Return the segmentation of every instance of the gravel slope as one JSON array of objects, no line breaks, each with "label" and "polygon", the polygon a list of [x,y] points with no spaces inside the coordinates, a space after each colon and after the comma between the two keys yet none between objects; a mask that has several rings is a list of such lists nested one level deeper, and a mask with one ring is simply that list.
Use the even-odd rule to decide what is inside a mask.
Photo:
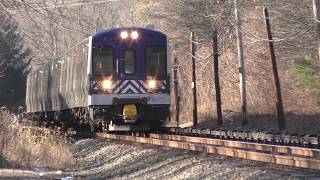
[{"label": "gravel slope", "polygon": [[261,163],[251,163],[220,156],[208,155],[202,155],[198,153],[178,150],[164,150],[156,147],[137,144],[125,144],[112,141],[108,142],[104,141],[88,139],[79,141],[74,144],[75,156],[82,170],[78,171],[75,175],[82,176],[92,176],[92,179],[98,178],[125,179],[299,179],[309,177],[315,177],[316,174],[301,172],[296,172],[292,170],[281,170],[267,166]]},{"label": "gravel slope", "polygon": [[24,172],[20,170],[14,173],[11,169],[12,176],[5,169],[0,170],[0,177],[6,178],[10,177],[21,178],[59,178],[70,179],[73,177],[82,177],[86,179],[220,179],[307,179],[317,179],[317,174],[298,170],[279,169],[262,163],[251,162],[212,155],[205,155],[188,151],[174,150],[165,150],[161,148],[153,146],[130,143],[123,143],[112,141],[106,141],[94,139],[83,139],[75,142],[72,147],[76,161],[76,166],[74,170],[70,171],[53,171],[37,170]]}]

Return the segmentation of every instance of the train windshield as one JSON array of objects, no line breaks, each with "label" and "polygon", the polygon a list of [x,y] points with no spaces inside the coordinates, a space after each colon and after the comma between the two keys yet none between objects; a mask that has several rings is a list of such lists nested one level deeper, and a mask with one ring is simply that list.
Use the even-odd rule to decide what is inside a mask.
[{"label": "train windshield", "polygon": [[166,51],[165,47],[162,47],[159,46],[155,47],[148,47],[146,50],[146,70],[147,76],[164,76],[166,73]]},{"label": "train windshield", "polygon": [[113,48],[109,47],[102,47],[100,48],[93,48],[92,51],[93,69],[94,75],[112,75],[113,71]]}]

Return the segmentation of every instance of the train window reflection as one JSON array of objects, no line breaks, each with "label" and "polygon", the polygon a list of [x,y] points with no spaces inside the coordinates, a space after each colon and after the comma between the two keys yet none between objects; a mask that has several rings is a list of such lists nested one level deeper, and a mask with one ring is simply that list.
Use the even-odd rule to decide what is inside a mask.
[{"label": "train window reflection", "polygon": [[92,51],[93,69],[94,76],[95,75],[112,75],[113,71],[113,48],[109,47],[103,47],[99,48],[93,48]]},{"label": "train window reflection", "polygon": [[124,73],[127,74],[134,74],[135,72],[135,50],[131,49],[127,49],[126,51],[125,49],[124,56]]},{"label": "train window reflection", "polygon": [[166,74],[166,52],[165,47],[163,47],[157,46],[159,47],[148,47],[146,50],[146,70],[147,76],[162,76]]}]

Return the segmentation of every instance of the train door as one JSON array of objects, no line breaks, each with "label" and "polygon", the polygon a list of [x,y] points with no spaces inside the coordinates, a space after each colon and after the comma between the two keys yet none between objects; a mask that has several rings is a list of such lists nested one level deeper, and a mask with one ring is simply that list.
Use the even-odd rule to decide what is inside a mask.
[{"label": "train door", "polygon": [[119,52],[118,51],[119,55],[118,54],[119,59],[117,63],[118,69],[118,79],[119,77],[118,83],[119,91],[117,91],[118,93],[123,94],[138,94],[145,93],[145,91],[144,87],[142,83],[143,77],[143,73],[144,65],[142,61],[142,58],[143,52],[139,52],[141,51],[138,45],[134,42],[132,43],[131,43],[120,45]]},{"label": "train door", "polygon": [[123,80],[138,79],[139,79],[139,73],[140,69],[139,66],[138,62],[139,64],[138,58],[139,60],[139,55],[137,46],[134,44],[130,45],[121,45],[119,49],[119,55],[118,57],[120,58],[118,64],[119,62],[119,78]]}]

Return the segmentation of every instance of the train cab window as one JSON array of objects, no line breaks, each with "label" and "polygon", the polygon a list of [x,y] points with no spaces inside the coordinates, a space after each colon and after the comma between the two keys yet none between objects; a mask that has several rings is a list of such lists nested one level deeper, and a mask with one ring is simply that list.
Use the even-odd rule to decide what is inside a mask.
[{"label": "train cab window", "polygon": [[128,49],[124,51],[124,73],[127,74],[133,74],[135,73],[135,69],[136,57],[135,50],[132,49]]},{"label": "train cab window", "polygon": [[164,76],[166,73],[166,51],[165,47],[162,47],[159,46],[155,47],[147,47],[146,52],[146,70],[147,76]]},{"label": "train cab window", "polygon": [[113,71],[113,48],[109,47],[102,47],[98,48],[94,48],[92,49],[92,53],[93,69],[94,75],[112,75]]}]

